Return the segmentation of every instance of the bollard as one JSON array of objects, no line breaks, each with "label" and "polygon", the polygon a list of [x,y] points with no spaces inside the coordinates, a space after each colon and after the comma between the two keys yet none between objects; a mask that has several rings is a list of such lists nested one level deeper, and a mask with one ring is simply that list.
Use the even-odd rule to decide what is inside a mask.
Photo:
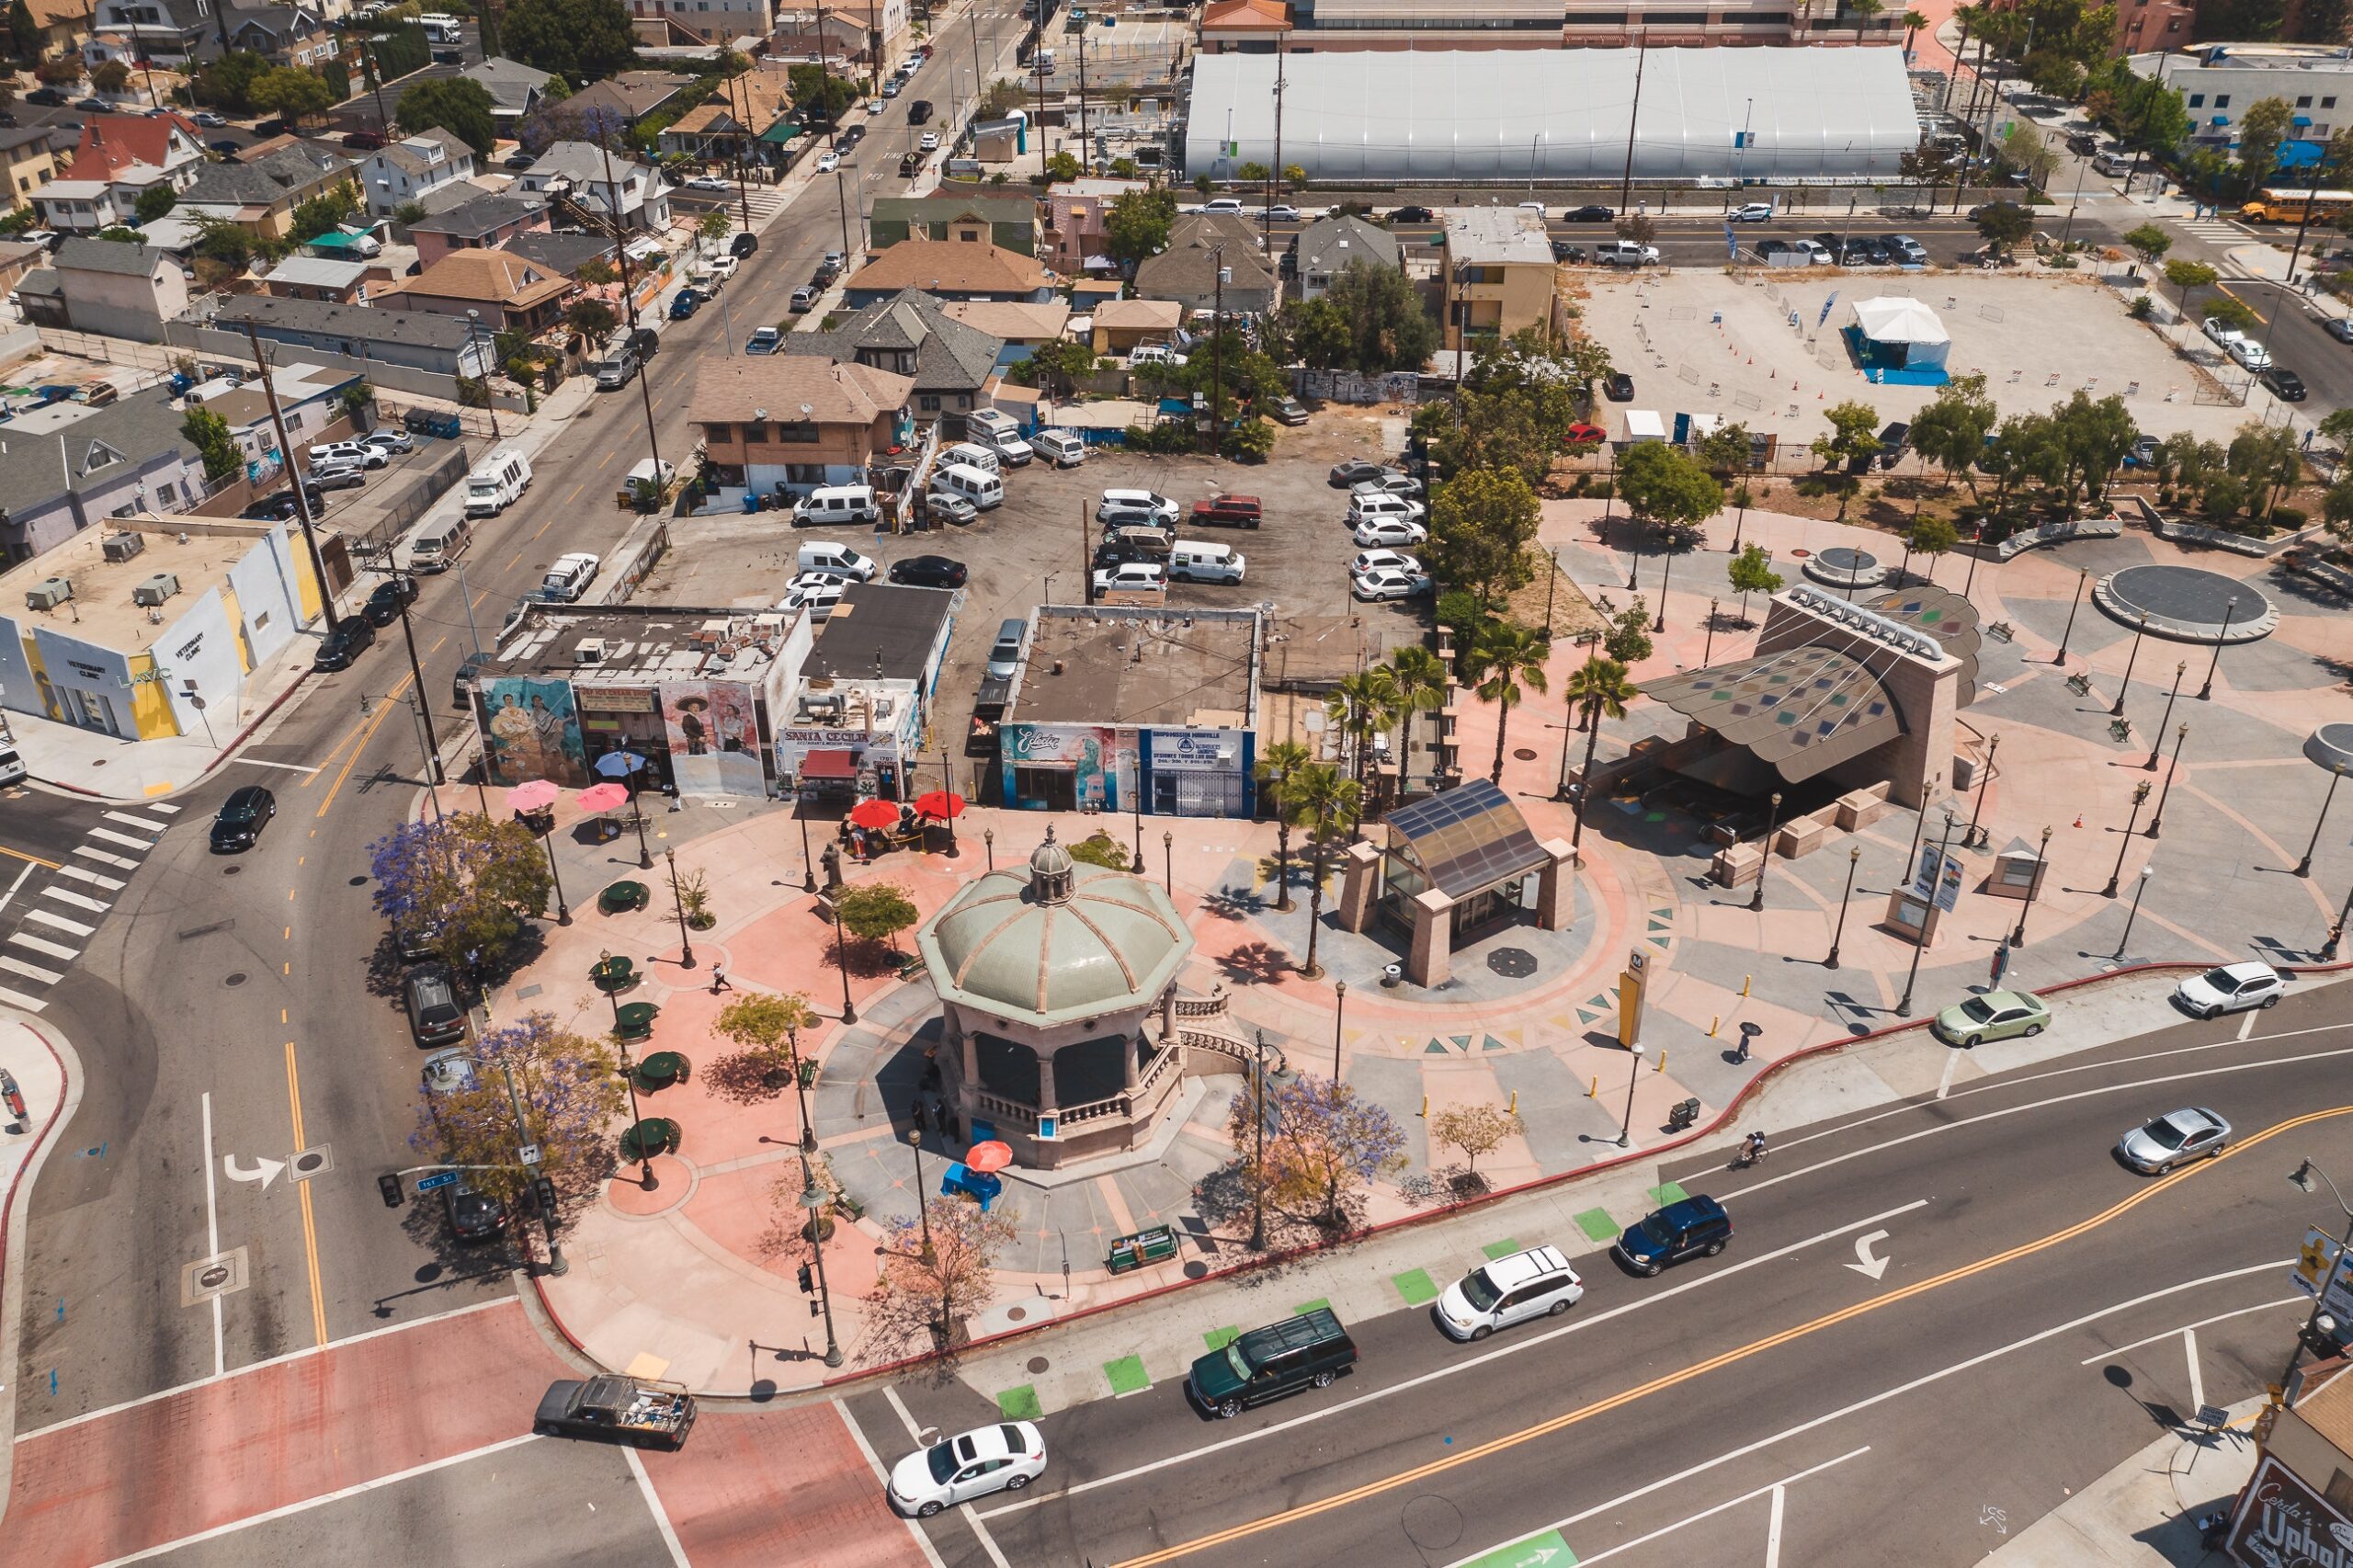
[{"label": "bollard", "polygon": [[1417,1112],[1417,1117],[1426,1119],[1427,1114],[1428,1096],[1426,1092],[1422,1098],[1421,1109]]},{"label": "bollard", "polygon": [[1510,1114],[1517,1116],[1517,1104],[1518,1093],[1515,1088],[1511,1094],[1508,1108]]},{"label": "bollard", "polygon": [[1597,1074],[1592,1079],[1588,1093],[1588,1098],[1597,1097],[1598,1081]]},{"label": "bollard", "polygon": [[1708,1034],[1708,1038],[1716,1038],[1721,1021],[1721,1016],[1711,1016],[1711,1023]]},{"label": "bollard", "polygon": [[1662,1073],[1666,1062],[1668,1053],[1665,1049],[1662,1049],[1654,1068],[1654,1073]]},{"label": "bollard", "polygon": [[1751,983],[1754,975],[1745,975],[1741,995],[1745,998],[1749,997]]}]

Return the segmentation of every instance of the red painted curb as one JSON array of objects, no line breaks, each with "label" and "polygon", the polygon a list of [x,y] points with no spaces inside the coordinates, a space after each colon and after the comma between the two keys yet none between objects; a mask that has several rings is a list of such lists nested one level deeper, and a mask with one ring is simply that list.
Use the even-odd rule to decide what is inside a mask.
[{"label": "red painted curb", "polygon": [[59,1050],[29,1020],[24,1025],[49,1051],[60,1073],[59,1098],[42,1127],[33,1136],[33,1142],[24,1161],[11,1176],[6,1192],[0,1196],[0,1268],[5,1268],[7,1238],[14,1200],[24,1176],[62,1115],[70,1087],[70,1075]]}]

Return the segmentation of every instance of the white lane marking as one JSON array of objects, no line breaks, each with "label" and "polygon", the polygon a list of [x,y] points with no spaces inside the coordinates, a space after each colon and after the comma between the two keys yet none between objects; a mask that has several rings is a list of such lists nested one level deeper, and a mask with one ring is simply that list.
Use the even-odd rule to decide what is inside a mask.
[{"label": "white lane marking", "polygon": [[[2300,1294],[2272,1301],[2200,1320],[2184,1327],[2188,1329],[2202,1328],[2237,1317],[2289,1305],[2300,1305],[2308,1299]],[[2131,1351],[2170,1338],[2183,1329],[2171,1329],[2128,1345],[2099,1352],[2078,1362],[2082,1367],[2124,1355]]]},{"label": "white lane marking", "polygon": [[168,829],[169,824],[152,820],[119,811],[108,810],[101,813],[104,820],[123,824],[151,833],[161,834]]},{"label": "white lane marking", "polygon": [[623,1449],[625,1460],[635,1479],[641,1494],[676,1568],[689,1568],[689,1562],[645,1469],[639,1450],[634,1446]]},{"label": "white lane marking", "polygon": [[518,1305],[517,1297],[506,1296],[445,1312],[369,1330],[319,1346],[314,1345],[240,1367],[221,1375],[198,1379],[67,1418],[15,1437],[14,1442],[18,1444],[208,1386],[367,1341],[439,1324],[493,1309]]},{"label": "white lane marking", "polygon": [[111,907],[108,903],[72,891],[53,886],[45,886],[40,892],[40,896],[51,898],[72,906],[103,914]]},{"label": "white lane marking", "polygon": [[[856,1445],[880,1482],[887,1488],[889,1481],[888,1473],[847,1404],[838,1398],[829,1402],[849,1432]],[[914,1518],[899,1515],[930,1568],[945,1568],[944,1562],[926,1533]],[[886,1501],[895,1516],[899,1511]]]},{"label": "white lane marking", "polygon": [[73,853],[120,869],[136,870],[142,862],[83,845],[74,846]]},{"label": "white lane marking", "polygon": [[50,927],[65,931],[70,934],[85,937],[94,934],[97,927],[53,915],[36,906],[26,911],[26,918]]},{"label": "white lane marking", "polygon": [[537,1435],[528,1433],[244,1517],[98,1564],[96,1568],[118,1568],[164,1556],[193,1545],[235,1534],[255,1526],[294,1516],[325,1506],[540,1440]]},{"label": "white lane marking", "polygon": [[26,862],[15,881],[11,884],[5,894],[0,894],[0,908],[5,908],[7,903],[11,902],[25,881],[36,868],[32,862]]},{"label": "white lane marking", "polygon": [[[219,1258],[220,1242],[217,1214],[217,1190],[213,1169],[214,1160],[210,1096],[208,1090],[201,1097],[205,1185],[208,1227],[208,1258]],[[225,1330],[223,1299],[217,1291],[210,1297],[216,1379],[225,1373]]]},{"label": "white lane marking", "polygon": [[0,986],[0,1003],[31,1014],[39,1014],[45,1010],[47,1004],[45,1000],[30,996],[5,986]]},{"label": "white lane marking", "polygon": [[[1562,1530],[1714,1469],[2004,1357],[2086,1326],[2104,1317],[2126,1312],[2175,1294],[2290,1267],[2292,1261],[2285,1258],[2177,1283],[2055,1325],[1850,1403],[1667,1476],[1585,1511],[1538,1528]],[[1478,1560],[1474,1557],[1461,1560],[1448,1568],[1461,1568]]]},{"label": "white lane marking", "polygon": [[2195,1328],[2186,1328],[2182,1331],[2190,1388],[2190,1403],[2192,1415],[2205,1405],[2202,1378]]},{"label": "white lane marking", "polygon": [[1586,1568],[1608,1558],[1645,1544],[1768,1494],[1772,1496],[1772,1511],[1768,1521],[1768,1568],[1778,1564],[1782,1496],[1788,1486],[1868,1453],[1871,1449],[1866,1446],[1719,1504],[1701,1512],[1656,1529],[1634,1540],[1626,1541],[1579,1561],[1580,1568]]},{"label": "white lane marking", "polygon": [[[968,1502],[960,1506],[960,1513],[972,1529],[981,1546],[996,1568],[1010,1568],[1010,1564],[985,1527],[972,1503]],[[882,1391],[885,1398],[904,1426],[912,1442],[918,1448],[925,1447],[924,1429],[918,1426],[898,1395],[894,1387],[886,1384]]]},{"label": "white lane marking", "polygon": [[1943,1069],[1936,1096],[1938,1100],[1944,1100],[1949,1093],[1953,1078],[1961,1057],[1961,1051],[1956,1049],[1949,1049],[1946,1062]]},{"label": "white lane marking", "polygon": [[144,804],[142,809],[160,812],[168,815],[179,813],[184,808],[176,804],[156,801]]},{"label": "white lane marking", "polygon": [[2244,1041],[2249,1037],[2259,1014],[2259,1009],[2251,1009],[2246,1012],[2235,1039],[2238,1041]]},{"label": "white lane marking", "polygon": [[1927,1206],[1925,1198],[1765,1253],[1745,1256],[1733,1264],[1656,1291],[1647,1291],[1626,1303],[1444,1366],[1393,1385],[1318,1408],[1280,1422],[1047,1494],[1029,1497],[987,1510],[981,1517],[989,1518],[1152,1473],[1333,1416],[1477,1368],[1492,1361],[1529,1351],[1555,1340],[1736,1275],[1741,1272]]},{"label": "white lane marking", "polygon": [[153,848],[153,840],[141,838],[103,827],[93,827],[86,836],[106,842],[133,847],[143,852]]},{"label": "white lane marking", "polygon": [[67,865],[59,868],[59,874],[63,877],[92,885],[109,891],[119,891],[127,885],[124,881],[105,876],[76,866]]},{"label": "white lane marking", "polygon": [[895,1392],[895,1388],[886,1384],[882,1392],[886,1401],[900,1419],[911,1441],[919,1448],[925,1446],[923,1428],[919,1427]]},{"label": "white lane marking", "polygon": [[[2169,1085],[2195,1079],[2273,1067],[2291,1067],[2353,1055],[2351,1047],[2295,1057],[2225,1063],[2171,1075],[2080,1090],[1948,1121],[1825,1158],[1811,1165],[1797,1167],[1732,1190],[1740,1197],[1926,1138],[2001,1119],[2083,1099]],[[2326,1027],[2338,1030],[2349,1026],[2340,1024]]]},{"label": "white lane marking", "polygon": [[321,771],[320,767],[291,764],[242,756],[230,759],[246,765],[297,772],[308,775],[314,775]]},{"label": "white lane marking", "polygon": [[79,950],[22,931],[10,933],[6,941],[51,957],[70,961],[79,956]]},{"label": "white lane marking", "polygon": [[1779,1568],[1786,1495],[1786,1485],[1777,1484],[1772,1489],[1768,1529],[1765,1568]]},{"label": "white lane marking", "polygon": [[63,980],[63,973],[39,967],[7,954],[0,954],[0,969],[45,983],[53,984]]}]

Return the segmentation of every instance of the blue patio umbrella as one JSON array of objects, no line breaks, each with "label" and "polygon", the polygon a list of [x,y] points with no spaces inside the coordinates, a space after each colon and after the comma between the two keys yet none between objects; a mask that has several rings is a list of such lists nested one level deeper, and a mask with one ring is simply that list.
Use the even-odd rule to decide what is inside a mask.
[{"label": "blue patio umbrella", "polygon": [[598,757],[595,765],[595,771],[604,777],[620,778],[640,772],[645,767],[647,760],[643,756],[624,750],[608,752]]}]

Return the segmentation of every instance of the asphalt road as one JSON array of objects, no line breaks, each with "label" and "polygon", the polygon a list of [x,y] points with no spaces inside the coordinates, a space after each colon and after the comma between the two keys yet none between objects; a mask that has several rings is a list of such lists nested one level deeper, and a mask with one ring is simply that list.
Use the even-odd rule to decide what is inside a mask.
[{"label": "asphalt road", "polygon": [[[74,1041],[88,1078],[68,1153],[47,1163],[34,1193],[18,1423],[20,1431],[254,1361],[511,1290],[505,1255],[451,1247],[431,1201],[388,1213],[376,1192],[375,1175],[420,1162],[410,1149],[418,1060],[377,953],[384,930],[369,905],[367,846],[397,823],[422,775],[415,724],[400,701],[412,681],[396,627],[348,671],[312,678],[255,744],[173,802],[183,809],[118,894],[70,971],[48,992],[46,1018]],[[486,633],[561,552],[613,550],[632,518],[610,502],[620,475],[648,451],[645,400],[636,384],[596,397],[536,461],[537,483],[521,502],[478,531],[464,571],[428,578],[413,613],[426,694],[445,744],[464,720],[449,699],[452,672],[472,645],[467,610]],[[837,193],[830,178],[809,187],[766,233],[718,307],[661,328],[663,347],[645,372],[662,455],[682,462],[691,447],[687,402],[696,358],[785,316],[789,293],[840,236]],[[0,847],[52,859],[98,811],[39,790],[0,799]],[[906,101],[948,98],[946,64],[932,62],[868,136],[858,200],[894,190]],[[229,790],[256,782],[277,791],[278,816],[250,853],[212,857],[203,830]],[[242,1253],[250,1283],[223,1298],[218,1328],[209,1305],[182,1305],[183,1268],[213,1250]],[[332,1165],[303,1181],[261,1164],[324,1148]],[[0,864],[0,893],[17,872]],[[1018,29],[998,28],[1007,53]]]},{"label": "asphalt road", "polygon": [[[2337,1083],[2353,1051],[2340,995],[2303,992],[2256,1022],[2192,1023],[1901,1108],[1776,1136],[1776,1158],[1759,1174],[1669,1165],[1685,1188],[1721,1197],[1738,1228],[1728,1253],[1640,1280],[1600,1256],[1581,1263],[1588,1294],[1565,1320],[1508,1329],[1480,1346],[1454,1346],[1416,1309],[1349,1324],[1363,1354],[1353,1376],[1222,1424],[1197,1413],[1176,1384],[1074,1408],[1042,1423],[1053,1466],[1029,1494],[984,1499],[972,1511],[1003,1559],[1026,1563],[1456,1562],[1553,1528],[1585,1562],[1612,1552],[1635,1564],[1766,1559],[1767,1508],[1775,1510],[1784,1560],[1825,1564],[1970,1562],[2204,1403],[2232,1403],[2277,1377],[2300,1314],[2286,1269],[2308,1222],[2336,1222],[2336,1210],[2284,1181],[2298,1158],[2345,1147]],[[2237,1125],[2242,1145],[2225,1159],[2160,1181],[2129,1174],[2109,1153],[2125,1128],[2186,1104],[2211,1104]],[[957,1431],[994,1418],[967,1389],[900,1388],[915,1424]],[[926,1526],[945,1562],[974,1567],[992,1560],[971,1518],[949,1513]],[[905,1432],[879,1393],[851,1402],[869,1434]],[[1864,1256],[1890,1260],[1876,1279],[1855,1267]]]}]

